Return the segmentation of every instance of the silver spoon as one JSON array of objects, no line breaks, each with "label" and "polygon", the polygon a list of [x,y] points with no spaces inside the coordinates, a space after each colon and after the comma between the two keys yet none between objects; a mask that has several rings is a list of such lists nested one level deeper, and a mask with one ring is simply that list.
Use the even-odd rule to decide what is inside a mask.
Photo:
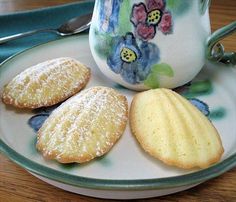
[{"label": "silver spoon", "polygon": [[38,33],[45,32],[52,32],[61,36],[68,36],[76,34],[88,29],[91,23],[92,13],[90,13],[88,14],[73,18],[66,22],[56,29],[51,29],[53,28],[34,30],[22,33],[16,34],[9,36],[0,38],[0,44],[6,43],[6,42],[20,38]]}]

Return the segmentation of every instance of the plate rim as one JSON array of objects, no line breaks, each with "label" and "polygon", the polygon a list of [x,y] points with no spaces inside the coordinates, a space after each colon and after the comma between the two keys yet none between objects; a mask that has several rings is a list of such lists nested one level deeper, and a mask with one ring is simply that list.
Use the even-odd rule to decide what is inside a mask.
[{"label": "plate rim", "polygon": [[[227,158],[218,163],[217,163],[210,167],[191,173],[183,175],[170,177],[161,178],[141,179],[102,179],[87,177],[79,176],[66,173],[56,170],[35,162],[27,158],[13,149],[9,146],[0,138],[0,152],[17,164],[28,171],[46,178],[62,183],[78,187],[85,188],[104,190],[141,190],[164,189],[185,186],[201,183],[208,180],[216,177],[228,171],[236,166],[236,152]],[[61,39],[57,39],[41,44],[32,47],[24,50],[13,55],[8,58],[1,63],[0,64],[0,68],[2,68],[9,62],[29,51],[33,49],[41,48],[50,44],[56,43],[70,39],[79,37],[83,36],[84,37],[89,35],[87,34],[81,34],[78,36],[74,36],[68,37]]]}]

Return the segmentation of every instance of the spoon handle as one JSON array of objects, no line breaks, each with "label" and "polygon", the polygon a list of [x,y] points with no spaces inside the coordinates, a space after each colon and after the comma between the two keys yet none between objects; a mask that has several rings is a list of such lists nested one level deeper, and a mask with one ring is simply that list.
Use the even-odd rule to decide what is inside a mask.
[{"label": "spoon handle", "polygon": [[39,30],[34,30],[30,31],[17,34],[15,34],[13,35],[0,38],[0,44],[6,43],[6,42],[17,39],[32,35],[37,33],[44,32],[53,32],[57,33],[57,31],[52,29],[43,29]]}]

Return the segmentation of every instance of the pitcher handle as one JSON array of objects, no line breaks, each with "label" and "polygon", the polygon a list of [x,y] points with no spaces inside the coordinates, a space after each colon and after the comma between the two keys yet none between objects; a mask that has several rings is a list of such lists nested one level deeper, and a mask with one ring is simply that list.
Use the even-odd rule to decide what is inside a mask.
[{"label": "pitcher handle", "polygon": [[236,32],[236,21],[235,21],[230,24],[223,27],[214,32],[208,39],[207,42],[207,47],[206,51],[207,59],[211,60],[209,61],[219,62],[230,65],[236,65],[236,52],[225,52],[224,49],[223,45],[219,43],[219,41],[228,36]]}]

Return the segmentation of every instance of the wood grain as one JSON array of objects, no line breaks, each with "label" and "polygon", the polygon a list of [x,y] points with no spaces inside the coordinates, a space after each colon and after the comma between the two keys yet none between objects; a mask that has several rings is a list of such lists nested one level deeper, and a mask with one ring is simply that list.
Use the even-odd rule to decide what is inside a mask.
[{"label": "wood grain", "polygon": [[[54,187],[34,177],[26,171],[17,165],[13,163],[4,156],[0,154],[0,202],[22,202],[20,201],[28,202],[45,201],[69,202],[77,201],[86,202],[97,202],[104,201],[106,200],[97,199],[70,193]],[[208,181],[196,187],[176,194],[145,200],[136,200],[140,202],[145,201],[156,202],[160,201],[173,202],[195,202],[199,201],[210,202],[218,202],[225,201],[232,202],[236,201],[236,168],[235,168],[218,177]],[[210,13],[213,31],[231,22],[236,20],[236,0],[213,0],[211,10],[210,8]],[[76,1],[74,0],[42,0],[38,1],[34,0],[0,0],[0,14],[16,11],[25,10],[61,4]],[[232,50],[236,51],[236,34],[222,41],[224,44],[227,50]]]}]

